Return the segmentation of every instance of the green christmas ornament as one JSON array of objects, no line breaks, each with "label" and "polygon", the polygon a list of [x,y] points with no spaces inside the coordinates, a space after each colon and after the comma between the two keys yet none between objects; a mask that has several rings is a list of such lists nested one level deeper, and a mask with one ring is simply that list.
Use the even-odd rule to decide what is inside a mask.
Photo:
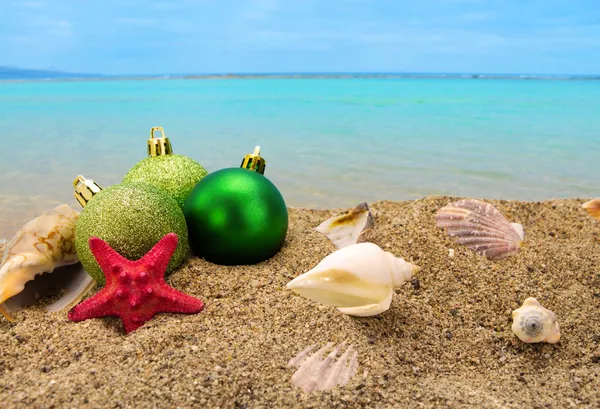
[{"label": "green christmas ornament", "polygon": [[[181,209],[183,208],[186,198],[197,183],[209,173],[200,164],[188,157],[172,153],[172,148],[169,139],[165,137],[164,132],[162,127],[153,127],[150,132],[151,137],[148,141],[148,152],[149,156],[136,164],[126,175],[122,182],[140,182],[152,185],[168,192],[178,203]],[[162,138],[154,138],[154,131],[161,131]]]},{"label": "green christmas ornament", "polygon": [[245,265],[257,263],[270,258],[279,251],[285,239],[288,226],[288,213],[284,199],[275,185],[264,176],[265,162],[259,155],[260,147],[256,147],[254,154],[246,155],[240,168],[229,168],[220,170],[210,174],[197,184],[188,197],[184,207],[184,213],[188,227],[190,244],[194,254],[214,263],[226,265]]},{"label": "green christmas ornament", "polygon": [[100,284],[105,284],[105,278],[88,245],[88,240],[93,236],[101,238],[125,258],[132,260],[137,260],[146,254],[164,235],[174,231],[179,237],[178,245],[167,269],[167,274],[173,272],[189,254],[187,227],[182,211],[173,198],[164,191],[153,186],[141,183],[124,183],[101,189],[94,181],[78,176],[73,183],[75,190],[74,195],[83,207],[76,224],[75,237],[75,245],[78,256],[85,270]]}]

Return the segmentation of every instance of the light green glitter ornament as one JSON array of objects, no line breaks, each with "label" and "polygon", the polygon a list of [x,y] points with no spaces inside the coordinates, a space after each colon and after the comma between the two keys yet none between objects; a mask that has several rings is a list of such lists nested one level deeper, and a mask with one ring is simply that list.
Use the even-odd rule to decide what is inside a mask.
[{"label": "light green glitter ornament", "polygon": [[172,272],[189,256],[188,233],[185,219],[181,210],[174,199],[164,191],[153,186],[141,183],[123,183],[102,189],[91,180],[78,176],[74,183],[75,190],[74,195],[83,207],[76,224],[75,243],[77,254],[85,270],[100,284],[105,284],[104,275],[89,248],[88,241],[93,235],[107,242],[110,246],[127,259],[136,260],[144,256],[162,237],[171,232],[176,233],[179,239],[178,245],[167,269],[167,274]]},{"label": "light green glitter ornament", "polygon": [[[188,157],[172,153],[172,148],[169,139],[165,137],[164,132],[162,127],[153,127],[150,132],[151,137],[148,141],[148,152],[149,156],[136,164],[127,174],[122,182],[142,182],[162,189],[168,192],[178,203],[182,209],[186,199],[191,191],[198,182],[209,173],[200,164]],[[162,136],[159,139],[154,137],[154,131],[160,131]]]}]

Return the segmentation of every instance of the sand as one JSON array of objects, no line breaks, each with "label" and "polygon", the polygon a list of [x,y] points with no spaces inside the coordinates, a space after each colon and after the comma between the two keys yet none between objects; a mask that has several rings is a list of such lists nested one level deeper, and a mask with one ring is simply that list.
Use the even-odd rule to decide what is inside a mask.
[{"label": "sand", "polygon": [[[207,308],[197,315],[161,314],[127,336],[117,318],[91,319],[78,324],[67,321],[66,312],[48,314],[42,309],[48,298],[16,313],[19,322],[12,324],[0,318],[0,400],[2,408],[288,408],[388,408],[600,408],[600,222],[589,217],[581,207],[584,200],[575,199],[530,203],[491,200],[509,219],[524,224],[527,244],[517,256],[494,263],[459,245],[434,225],[433,213],[452,198],[434,197],[410,202],[373,202],[376,227],[370,241],[422,267],[417,280],[398,290],[389,311],[372,318],[353,318],[300,297],[285,288],[286,282],[309,269],[334,250],[333,244],[312,228],[341,209],[326,211],[290,209],[290,228],[283,250],[271,260],[254,266],[224,267],[193,258],[167,280],[174,287],[204,300]],[[291,386],[292,369],[286,366],[289,359],[310,344],[353,342],[359,354],[358,373],[347,386],[307,395]],[[563,336],[558,344],[524,344],[511,333],[511,313],[528,297],[534,297],[557,314]],[[448,249],[455,248],[455,257],[449,258]]]}]

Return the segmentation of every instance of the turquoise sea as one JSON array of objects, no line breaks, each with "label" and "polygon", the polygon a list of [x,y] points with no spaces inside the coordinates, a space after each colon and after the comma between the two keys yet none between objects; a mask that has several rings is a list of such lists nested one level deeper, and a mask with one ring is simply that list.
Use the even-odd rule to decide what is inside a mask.
[{"label": "turquoise sea", "polygon": [[287,78],[234,79],[187,79],[0,83],[0,126],[3,134],[0,155],[0,238],[10,238],[23,223],[57,204],[66,203],[79,208],[72,196],[72,181],[80,173],[105,187],[119,182],[131,166],[146,156],[146,142],[151,126],[163,126],[176,152],[197,160],[210,171],[239,166],[243,156],[259,144],[267,163],[266,175],[279,187],[289,206],[318,208],[349,207],[362,201],[415,199],[429,194],[538,201],[551,198],[600,196],[600,81],[445,78]]}]

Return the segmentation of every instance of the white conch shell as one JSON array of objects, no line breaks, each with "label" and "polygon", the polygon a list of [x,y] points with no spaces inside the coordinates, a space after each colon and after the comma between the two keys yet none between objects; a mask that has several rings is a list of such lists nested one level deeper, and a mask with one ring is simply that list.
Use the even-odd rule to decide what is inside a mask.
[{"label": "white conch shell", "polygon": [[357,357],[358,353],[354,350],[352,344],[336,361],[335,359],[340,350],[340,346],[336,347],[324,360],[323,357],[327,350],[333,346],[333,342],[326,345],[311,356],[308,355],[317,345],[312,345],[302,351],[295,357],[289,361],[288,367],[297,367],[298,369],[292,377],[291,381],[293,385],[308,393],[318,390],[328,390],[338,386],[342,386],[349,382],[356,372],[358,367]]},{"label": "white conch shell", "polygon": [[324,258],[318,265],[309,271],[289,282],[286,286],[302,296],[323,304],[334,306],[342,313],[355,316],[370,316],[379,314],[387,310],[391,303],[395,288],[398,288],[418,271],[418,267],[395,256],[372,243],[357,243],[338,250]]},{"label": "white conch shell", "polygon": [[446,228],[449,235],[458,237],[458,242],[491,260],[495,260],[516,254],[522,246],[525,233],[521,224],[515,223],[510,223],[495,207],[488,203],[473,199],[465,199],[451,203],[437,211],[435,218],[438,227]]},{"label": "white conch shell", "polygon": [[364,242],[368,233],[374,226],[374,220],[367,203],[363,202],[352,209],[344,215],[331,217],[319,225],[315,230],[327,236],[335,245],[339,249],[357,243]]},{"label": "white conch shell", "polygon": [[[76,212],[64,203],[25,224],[7,245],[0,270],[0,312],[10,321],[14,320],[9,310],[2,303],[24,290],[25,284],[39,274],[52,272],[56,268],[79,262],[76,252],[74,242],[75,226],[78,216]],[[84,271],[77,277],[79,294],[69,293],[58,302],[53,304],[54,308],[61,305],[68,306],[84,295],[83,289],[89,290],[93,285],[93,279]]]},{"label": "white conch shell", "polygon": [[585,203],[582,206],[591,216],[597,219],[600,219],[600,198],[596,198]]},{"label": "white conch shell", "polygon": [[546,342],[549,343],[557,343],[560,338],[560,331],[556,316],[553,312],[545,308],[534,298],[527,298],[519,309],[512,311],[513,322],[512,327],[513,333],[522,341],[528,343]]}]

